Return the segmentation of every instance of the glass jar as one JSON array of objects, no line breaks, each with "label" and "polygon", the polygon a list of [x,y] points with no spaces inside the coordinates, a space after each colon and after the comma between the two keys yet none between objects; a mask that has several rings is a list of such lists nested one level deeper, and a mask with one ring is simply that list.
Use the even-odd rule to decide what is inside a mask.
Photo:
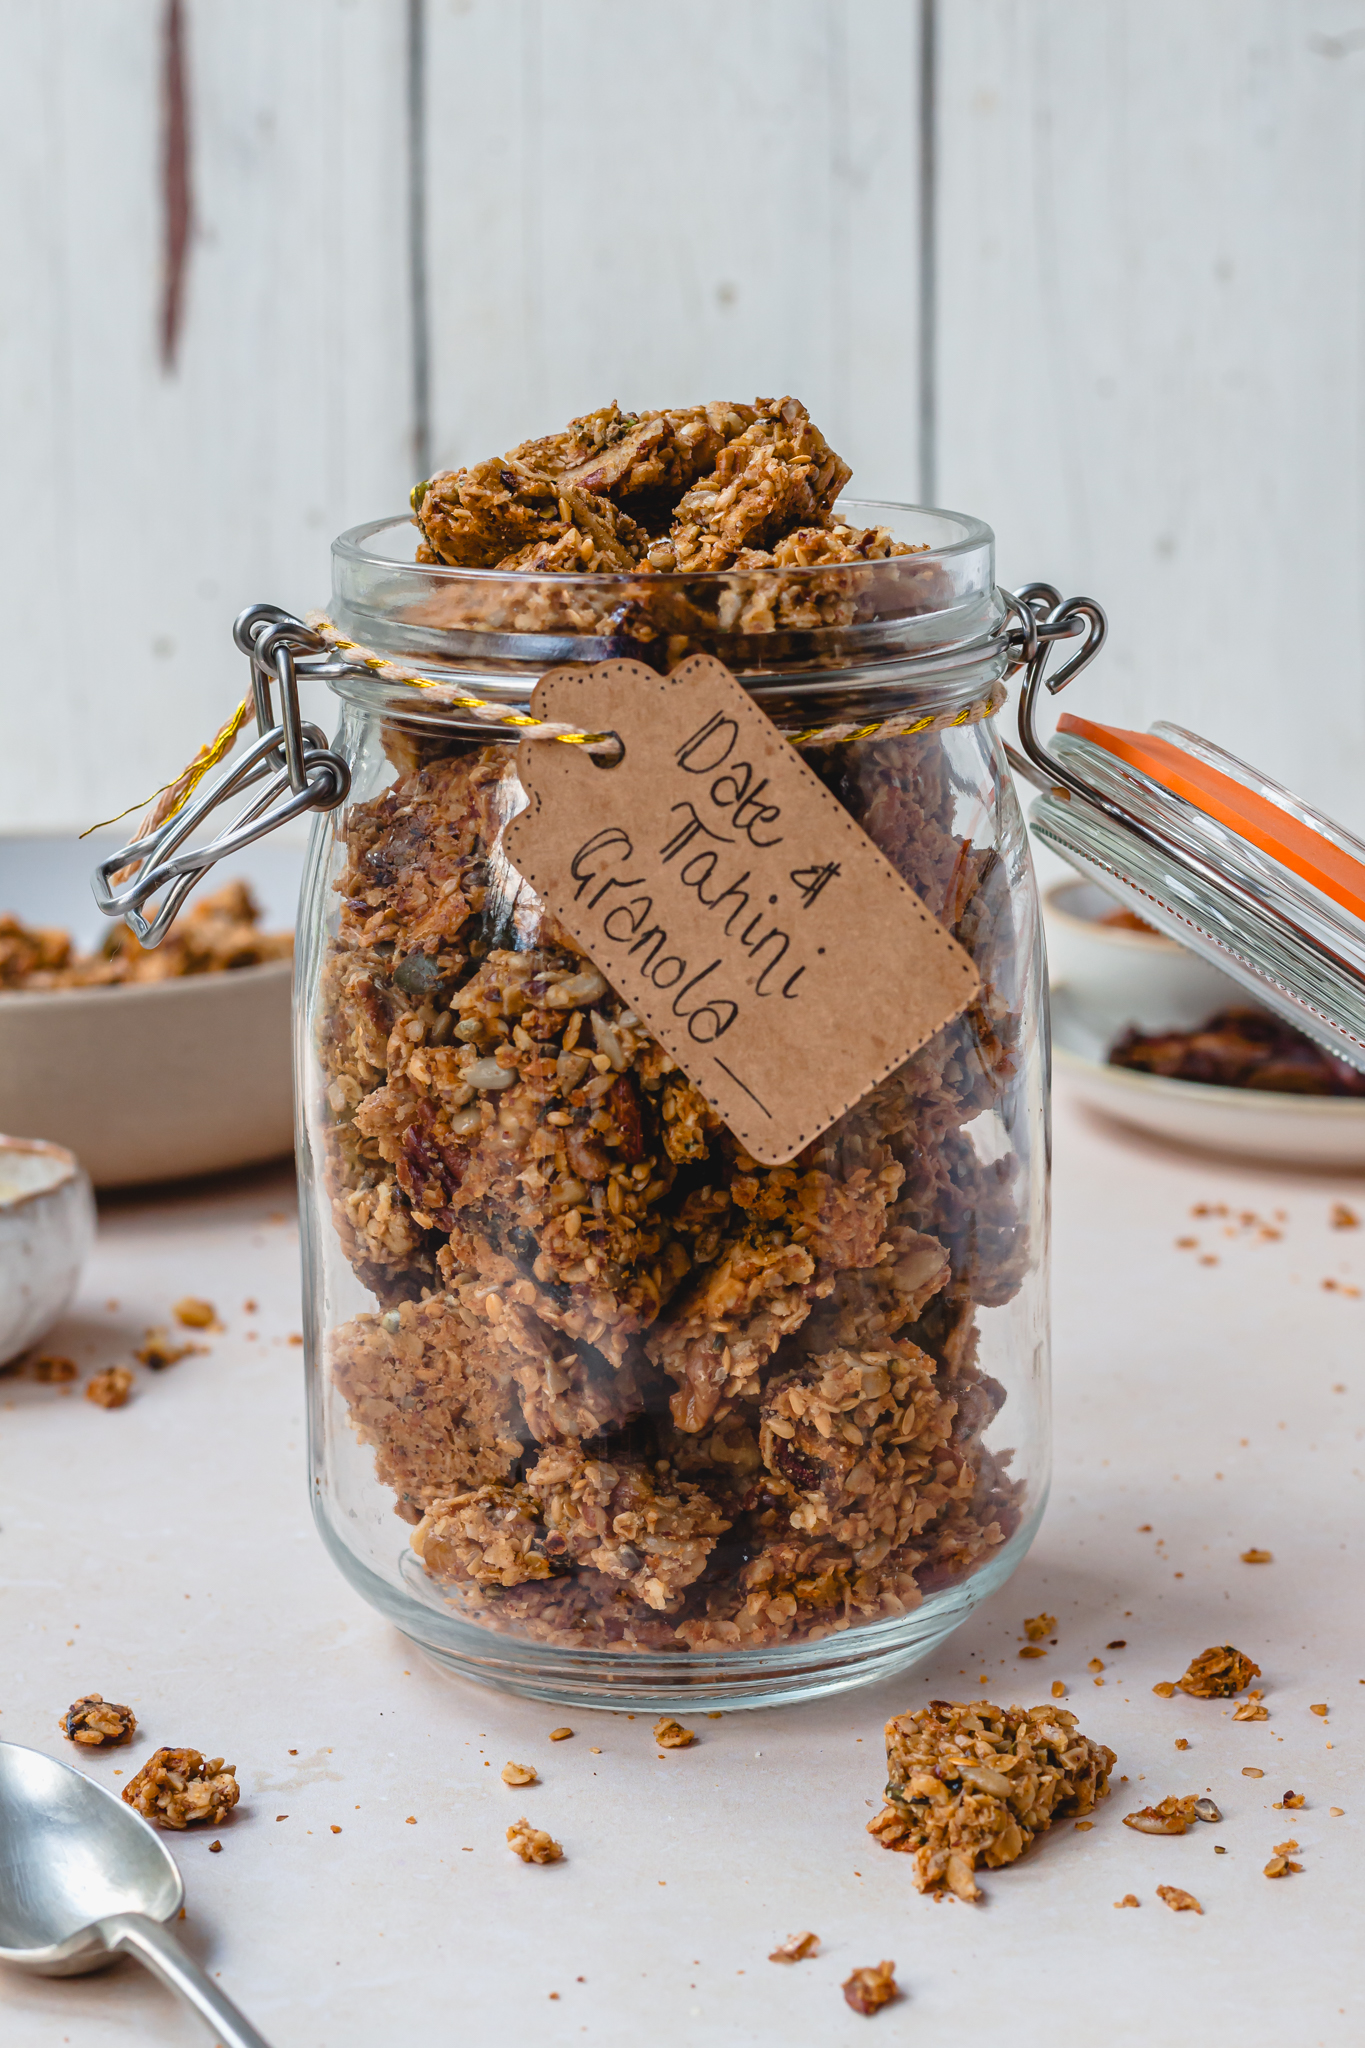
[{"label": "glass jar", "polygon": [[[1042,1513],[1048,1478],[1048,1049],[1039,917],[1026,834],[993,718],[1018,659],[985,525],[947,512],[842,502],[852,522],[885,526],[920,552],[850,565],[694,575],[551,576],[462,570],[416,562],[409,521],[376,522],[336,542],[333,618],[341,632],[437,688],[354,665],[337,680],[349,798],[316,822],[301,917],[297,1048],[314,1512],[331,1554],[361,1593],[442,1667],[544,1700],[623,1707],[771,1705],[872,1681],[920,1660],[1020,1563]],[[699,648],[722,658],[980,969],[980,998],[786,1167],[758,1167],[507,861],[500,834],[522,805],[512,730],[478,725],[456,701],[462,692],[521,708],[548,667],[630,654],[664,671]]]}]

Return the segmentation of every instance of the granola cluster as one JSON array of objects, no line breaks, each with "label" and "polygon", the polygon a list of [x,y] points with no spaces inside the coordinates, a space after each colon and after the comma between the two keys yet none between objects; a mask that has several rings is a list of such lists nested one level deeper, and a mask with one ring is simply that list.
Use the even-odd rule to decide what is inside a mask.
[{"label": "granola cluster", "polygon": [[1193,1658],[1185,1674],[1176,1682],[1180,1690],[1193,1698],[1231,1698],[1249,1685],[1251,1680],[1262,1675],[1258,1664],[1230,1645],[1210,1647]]},{"label": "granola cluster", "polygon": [[[624,1651],[758,1648],[899,1615],[989,1557],[1018,1524],[1019,1490],[983,1440],[1005,1393],[977,1364],[977,1311],[1012,1299],[1031,1258],[1014,1157],[980,1148],[969,1127],[988,1110],[1013,1116],[1020,988],[1004,861],[963,835],[958,789],[939,735],[808,749],[805,757],[982,971],[980,1000],[787,1166],[757,1165],[570,936],[527,895],[501,850],[501,828],[522,801],[506,747],[390,733],[394,782],[347,812],[338,915],[320,973],[321,1142],[332,1222],[348,1261],[378,1305],[331,1332],[329,1368],[427,1572],[469,1619],[553,1643]],[[614,409],[507,457],[507,479],[459,471],[419,497],[427,544],[445,560],[480,563],[565,541],[521,516],[563,526],[575,491],[614,507],[613,547],[631,522],[689,553],[782,546],[775,522],[826,504],[846,473],[799,407],[712,407],[622,421]],[[558,497],[533,494],[522,474],[554,474]]]},{"label": "granola cluster", "polygon": [[84,1746],[115,1746],[129,1741],[137,1728],[136,1716],[128,1706],[107,1702],[96,1692],[75,1700],[58,1722],[62,1732],[74,1743]]},{"label": "granola cluster", "polygon": [[122,1798],[146,1819],[163,1828],[179,1830],[198,1823],[221,1824],[238,1802],[241,1793],[236,1781],[234,1765],[226,1765],[221,1757],[207,1761],[194,1749],[159,1748],[122,1790]]},{"label": "granola cluster", "polygon": [[549,1864],[562,1860],[564,1853],[561,1845],[546,1831],[532,1827],[524,1815],[506,1830],[506,1839],[513,1853],[526,1863]]},{"label": "granola cluster", "polygon": [[937,1701],[886,1723],[888,1778],[885,1808],[867,1827],[885,1847],[912,1855],[914,1883],[920,1891],[948,1890],[970,1903],[983,1896],[972,1875],[978,1865],[993,1869],[1016,1859],[1055,1819],[1087,1815],[1108,1791],[1115,1752],[1080,1735],[1075,1715],[1054,1705],[1003,1709],[980,1701],[967,1704]]},{"label": "granola cluster", "polygon": [[13,914],[0,914],[0,989],[48,990],[143,983],[223,971],[291,957],[292,934],[265,934],[259,929],[261,912],[246,884],[236,880],[215,893],[196,901],[172,926],[164,941],[154,950],[145,949],[122,923],[112,930],[98,954],[87,955],[77,951],[69,934],[60,929],[27,927]]},{"label": "granola cluster", "polygon": [[[655,644],[671,666],[686,652],[711,647],[715,634],[756,634],[847,625],[868,611],[870,592],[857,575],[815,581],[799,573],[814,567],[849,567],[923,553],[925,548],[895,541],[886,527],[853,527],[835,508],[850,472],[796,399],[786,397],[626,413],[614,403],[487,461],[439,474],[415,486],[410,500],[421,535],[417,560],[459,568],[535,574],[536,582],[450,586],[435,593],[416,617],[444,628],[599,633],[643,653]],[[901,609],[929,609],[934,578],[912,564],[896,597]],[[659,582],[724,571],[723,585]],[[624,575],[608,589],[573,579]]]},{"label": "granola cluster", "polygon": [[895,1960],[885,1959],[874,1966],[866,1966],[854,1969],[841,1987],[845,2001],[854,2011],[864,2016],[872,2016],[900,1995],[894,1974]]}]

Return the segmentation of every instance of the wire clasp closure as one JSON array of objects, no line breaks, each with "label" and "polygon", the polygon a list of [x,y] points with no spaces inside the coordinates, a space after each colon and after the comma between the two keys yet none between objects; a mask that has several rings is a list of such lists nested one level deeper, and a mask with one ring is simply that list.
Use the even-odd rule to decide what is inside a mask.
[{"label": "wire clasp closure", "polygon": [[[1053,586],[1034,582],[1016,593],[1000,592],[1018,624],[1009,634],[1018,649],[1018,665],[1026,671],[1017,714],[1018,730],[1024,753],[1007,744],[1006,753],[1012,768],[1034,787],[1046,791],[1067,790],[1090,797],[1092,793],[1075,779],[1038,739],[1035,722],[1039,689],[1045,687],[1053,696],[1065,688],[1100,652],[1109,634],[1106,613],[1096,601],[1082,596],[1064,600]],[[1081,647],[1053,677],[1045,676],[1056,643],[1085,634]]]},{"label": "wire clasp closure", "polygon": [[[333,810],[347,798],[351,773],[318,726],[301,722],[297,687],[300,674],[326,677],[347,667],[309,625],[277,607],[259,603],[244,610],[234,623],[234,641],[249,660],[257,737],[241,757],[158,824],[101,861],[92,875],[92,890],[101,913],[124,921],[143,946],[155,947],[165,935],[186,896],[209,868],[304,812]],[[249,789],[254,792],[221,832],[202,845],[188,850],[184,844],[211,813]],[[275,713],[273,691],[279,685],[279,717]],[[144,914],[154,896],[160,901]]]}]

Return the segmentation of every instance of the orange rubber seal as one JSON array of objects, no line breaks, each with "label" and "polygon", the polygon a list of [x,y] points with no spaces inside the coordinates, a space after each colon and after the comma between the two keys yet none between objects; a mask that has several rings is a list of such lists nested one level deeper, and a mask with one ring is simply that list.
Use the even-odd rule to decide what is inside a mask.
[{"label": "orange rubber seal", "polygon": [[1365,920],[1365,866],[1290,814],[1237,781],[1158,736],[1104,726],[1072,714],[1062,714],[1057,729],[1091,742],[1134,768],[1281,863],[1356,916]]}]

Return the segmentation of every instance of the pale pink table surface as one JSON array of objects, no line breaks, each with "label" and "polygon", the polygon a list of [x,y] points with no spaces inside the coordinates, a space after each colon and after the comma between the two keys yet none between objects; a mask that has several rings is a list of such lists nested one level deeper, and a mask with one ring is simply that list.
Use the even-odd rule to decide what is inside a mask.
[{"label": "pale pink table surface", "polygon": [[[1362,1184],[1181,1156],[1085,1120],[1062,1100],[1057,1108],[1055,1273],[1056,1477],[1045,1525],[1026,1564],[934,1660],[899,1683],[798,1709],[697,1718],[698,1745],[660,1756],[647,1717],[557,1712],[442,1678],[350,1591],[325,1556],[308,1518],[293,1182],[282,1170],[171,1198],[108,1205],[78,1309],[49,1341],[88,1368],[116,1361],[187,1292],[212,1299],[228,1327],[206,1353],[139,1382],[127,1408],[104,1413],[71,1390],[0,1380],[0,1735],[72,1758],[55,1722],[70,1698],[92,1689],[132,1704],[141,1721],[134,1749],[76,1759],[108,1785],[163,1743],[226,1753],[245,1790],[216,1855],[205,1833],[168,1837],[187,1880],[186,1939],[277,2048],[454,2048],[481,2041],[733,2044],[992,2041],[1048,2048],[1236,2040],[1241,2048],[1306,2048],[1365,2039],[1360,1986],[1365,1675],[1360,1529],[1365,1490],[1365,1299],[1321,1282],[1365,1288],[1365,1233],[1328,1227],[1335,1200],[1365,1212]],[[989,1901],[976,1909],[917,1897],[906,1864],[863,1833],[882,1789],[882,1720],[937,1695],[1035,1702],[1059,1676],[1085,1731],[1112,1744],[1127,1775],[1086,1832],[1064,1824],[1015,1868],[983,1877]],[[0,1973],[4,2048],[196,2043],[210,2037],[137,1967],[51,1983]],[[1224,1705],[1152,1695],[1196,1650],[1230,1639],[1262,1664],[1270,1721],[1238,1725]],[[1210,1787],[1226,1819],[1177,1840],[1125,1830],[1120,1816],[1150,1798]],[[846,2009],[838,1987],[852,1966],[894,1957],[905,1998],[869,2022]],[[565,1843],[563,1865],[525,1868],[505,1850],[504,1826],[524,1811]],[[1059,1641],[1045,1661],[1017,1661],[1023,1615],[1056,1613]],[[818,1958],[787,1969],[765,1960],[775,1941],[808,1926],[822,1937]],[[1299,1841],[1303,1874],[1270,1883],[1261,1872],[1275,1842]],[[497,1776],[509,1757],[537,1764],[543,1784],[514,1793]],[[1161,1881],[1193,1891],[1205,1913],[1172,1914],[1154,1896]],[[1245,1211],[1283,1231],[1274,1241],[1235,1221]],[[1287,1786],[1307,1794],[1302,1811],[1273,1811]],[[1231,1219],[1191,1217],[1199,1202],[1228,1204]],[[1272,1549],[1273,1565],[1241,1564],[1250,1545]],[[573,1741],[545,1739],[569,1717]]]}]

